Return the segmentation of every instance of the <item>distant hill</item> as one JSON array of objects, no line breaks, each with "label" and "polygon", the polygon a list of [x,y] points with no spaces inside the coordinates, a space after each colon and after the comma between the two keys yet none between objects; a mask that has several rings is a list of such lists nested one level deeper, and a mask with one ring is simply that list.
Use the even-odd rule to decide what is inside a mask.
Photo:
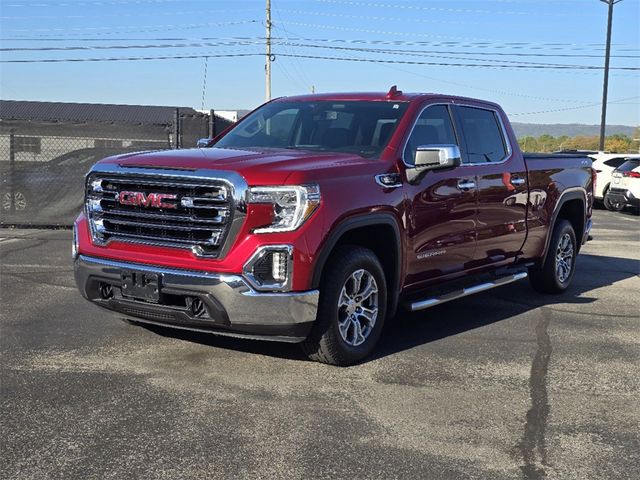
[{"label": "distant hill", "polygon": [[[518,138],[526,136],[538,137],[545,134],[551,135],[555,137],[564,136],[573,137],[578,135],[585,136],[590,136],[599,135],[600,125],[568,124],[535,124],[511,122]],[[606,135],[621,134],[632,136],[635,127],[622,125],[607,125]]]}]

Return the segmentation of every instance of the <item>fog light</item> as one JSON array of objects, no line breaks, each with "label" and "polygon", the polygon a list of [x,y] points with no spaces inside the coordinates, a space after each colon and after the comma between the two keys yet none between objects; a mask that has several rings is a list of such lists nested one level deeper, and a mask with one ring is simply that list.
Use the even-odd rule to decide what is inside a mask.
[{"label": "fog light", "polygon": [[286,245],[273,245],[259,248],[247,263],[243,270],[245,277],[251,285],[257,290],[270,291],[282,291],[287,290],[291,287],[292,273],[292,257],[293,247]]},{"label": "fog light", "polygon": [[288,252],[277,251],[272,253],[272,276],[275,281],[280,282],[286,280],[287,274]]}]

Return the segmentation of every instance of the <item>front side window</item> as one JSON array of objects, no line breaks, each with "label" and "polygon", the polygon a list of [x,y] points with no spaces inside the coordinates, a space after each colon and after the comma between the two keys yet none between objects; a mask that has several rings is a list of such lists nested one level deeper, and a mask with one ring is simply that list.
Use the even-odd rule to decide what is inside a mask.
[{"label": "front side window", "polygon": [[418,118],[405,148],[404,155],[404,162],[409,165],[414,165],[416,151],[419,146],[434,145],[458,145],[457,141],[449,112],[448,107],[444,105],[435,105],[426,108]]},{"label": "front side window", "polygon": [[505,159],[508,154],[507,148],[503,134],[497,115],[494,111],[480,108],[470,107],[458,107],[459,117],[464,133],[467,149],[465,163],[482,163],[499,162]]},{"label": "front side window", "polygon": [[245,118],[216,143],[213,147],[246,149],[255,148],[293,149],[353,153],[366,157],[371,157],[379,154],[389,141],[407,107],[407,102],[369,101],[332,101],[296,102],[276,101],[263,106]]}]

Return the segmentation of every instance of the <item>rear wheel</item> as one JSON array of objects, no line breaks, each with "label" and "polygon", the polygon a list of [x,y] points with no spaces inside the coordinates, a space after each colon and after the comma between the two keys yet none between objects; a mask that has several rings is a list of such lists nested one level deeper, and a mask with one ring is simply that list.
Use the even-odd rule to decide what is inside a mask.
[{"label": "rear wheel", "polygon": [[574,229],[569,221],[562,219],[557,222],[554,228],[548,251],[543,263],[540,267],[530,268],[529,273],[530,283],[535,290],[544,293],[562,293],[568,288],[575,272],[575,263],[577,252],[577,244]]},{"label": "rear wheel", "polygon": [[356,246],[342,246],[336,251],[329,261],[321,282],[318,314],[310,335],[301,346],[310,359],[330,364],[342,366],[352,365],[370,354],[379,339],[385,318],[387,305],[387,292],[384,272],[379,260],[371,250]]}]

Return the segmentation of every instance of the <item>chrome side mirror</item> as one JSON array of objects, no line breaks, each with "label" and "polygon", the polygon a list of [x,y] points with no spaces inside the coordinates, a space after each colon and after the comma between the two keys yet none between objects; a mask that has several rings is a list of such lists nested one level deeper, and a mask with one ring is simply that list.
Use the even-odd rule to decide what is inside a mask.
[{"label": "chrome side mirror", "polygon": [[431,145],[423,145],[418,147],[416,152],[414,165],[417,169],[424,170],[429,170],[458,167],[461,163],[461,154],[458,146],[451,144],[433,144]]},{"label": "chrome side mirror", "polygon": [[202,138],[197,140],[197,145],[196,143],[197,148],[205,148],[208,146],[212,139],[210,138]]}]

